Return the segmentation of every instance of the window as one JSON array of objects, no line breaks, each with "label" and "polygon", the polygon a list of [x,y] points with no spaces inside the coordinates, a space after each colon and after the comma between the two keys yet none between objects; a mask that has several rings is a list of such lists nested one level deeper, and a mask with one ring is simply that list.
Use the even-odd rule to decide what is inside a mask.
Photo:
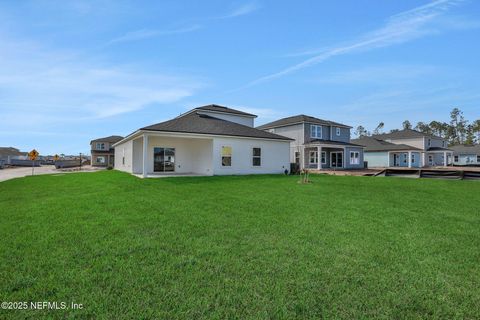
[{"label": "window", "polygon": [[412,153],[411,156],[411,163],[415,163],[415,154]]},{"label": "window", "polygon": [[322,126],[316,125],[311,125],[310,130],[311,128],[311,138],[316,138],[321,139],[322,137]]},{"label": "window", "polygon": [[253,155],[252,162],[253,166],[261,166],[261,148],[253,148],[252,151],[253,151]]},{"label": "window", "polygon": [[428,145],[430,148],[431,144],[431,139],[428,139]]},{"label": "window", "polygon": [[428,157],[429,164],[433,165],[433,157],[434,156],[430,155]]},{"label": "window", "polygon": [[459,161],[459,156],[457,155],[454,156],[454,161],[457,162]]},{"label": "window", "polygon": [[300,164],[300,152],[295,152],[295,162],[296,164]]},{"label": "window", "polygon": [[445,147],[446,146],[445,141],[442,141],[442,147]]},{"label": "window", "polygon": [[341,130],[338,126],[336,129],[336,135],[339,136],[341,135]]},{"label": "window", "polygon": [[222,146],[221,154],[222,158],[222,166],[225,167],[230,167],[232,162],[232,147],[228,146]]},{"label": "window", "polygon": [[406,164],[408,161],[408,154],[406,153],[404,153],[403,162]]},{"label": "window", "polygon": [[105,163],[105,158],[104,156],[100,156],[96,158],[96,163],[103,164]]},{"label": "window", "polygon": [[350,154],[350,164],[352,165],[356,165],[360,164],[360,159],[359,152],[355,151],[351,151]]},{"label": "window", "polygon": [[326,153],[327,152],[323,151],[321,153],[321,164],[326,164]]},{"label": "window", "polygon": [[480,156],[478,154],[477,157],[477,162],[480,162]]},{"label": "window", "polygon": [[99,150],[104,150],[105,148],[105,143],[96,143],[96,149]]},{"label": "window", "polygon": [[318,151],[310,151],[309,154],[309,163],[312,164],[318,164]]}]

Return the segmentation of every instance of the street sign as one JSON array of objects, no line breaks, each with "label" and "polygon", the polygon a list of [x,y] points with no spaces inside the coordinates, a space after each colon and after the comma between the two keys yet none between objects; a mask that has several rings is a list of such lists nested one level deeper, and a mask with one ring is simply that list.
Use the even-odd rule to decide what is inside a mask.
[{"label": "street sign", "polygon": [[38,151],[37,151],[34,149],[28,153],[28,155],[29,159],[33,161],[36,160],[39,154]]},{"label": "street sign", "polygon": [[35,161],[39,155],[38,151],[34,149],[28,153],[28,156],[29,158],[32,162],[32,177],[34,174],[34,167]]}]

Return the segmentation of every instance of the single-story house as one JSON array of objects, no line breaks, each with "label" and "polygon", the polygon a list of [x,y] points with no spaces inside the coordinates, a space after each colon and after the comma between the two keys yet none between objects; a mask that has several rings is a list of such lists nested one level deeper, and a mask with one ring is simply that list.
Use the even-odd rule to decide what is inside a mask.
[{"label": "single-story house", "polygon": [[115,149],[115,169],[144,177],[168,175],[219,175],[284,173],[289,170],[289,151],[291,139],[283,136],[260,130],[254,128],[254,119],[256,115],[218,105],[208,105],[193,109],[171,120],[141,128],[132,133],[113,145]]},{"label": "single-story house", "polygon": [[367,136],[365,136],[352,140],[353,143],[359,144],[365,146],[364,153],[364,158],[367,163],[369,168],[383,167],[412,167],[417,168],[422,166],[422,149],[408,145],[391,143],[381,139]]},{"label": "single-story house", "polygon": [[480,145],[456,145],[449,148],[453,150],[454,161],[453,159],[454,165],[460,165],[458,166],[467,165],[480,165]]}]

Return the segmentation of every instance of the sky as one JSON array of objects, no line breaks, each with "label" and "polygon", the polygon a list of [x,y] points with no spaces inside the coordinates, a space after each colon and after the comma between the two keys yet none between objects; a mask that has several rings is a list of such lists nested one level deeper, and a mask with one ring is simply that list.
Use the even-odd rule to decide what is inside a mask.
[{"label": "sky", "polygon": [[209,104],[219,104],[257,114],[256,125],[299,113],[373,130],[380,121],[385,123],[385,130],[400,128],[403,121],[448,121],[450,109],[458,106],[469,120],[480,119],[480,0],[410,0],[276,1],[272,0],[220,1],[115,1],[111,0],[73,1],[0,1],[0,146],[13,146],[25,151],[35,148],[42,154],[66,154],[89,153],[91,139],[112,135],[126,135],[141,127],[168,120],[194,107]]}]

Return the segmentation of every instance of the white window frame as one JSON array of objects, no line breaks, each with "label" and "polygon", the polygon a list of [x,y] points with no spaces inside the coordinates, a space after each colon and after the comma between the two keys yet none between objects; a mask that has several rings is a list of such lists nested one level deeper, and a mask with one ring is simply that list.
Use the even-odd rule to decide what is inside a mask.
[{"label": "white window frame", "polygon": [[411,153],[411,162],[412,164],[415,163],[415,154],[413,153]]},{"label": "white window frame", "polygon": [[[105,164],[106,162],[106,156],[97,156],[96,159],[95,163],[100,164]],[[102,159],[102,161],[99,161],[99,159]]]},{"label": "white window frame", "polygon": [[[358,151],[350,151],[350,165],[360,165],[360,152]],[[353,154],[353,158],[352,156]]]},{"label": "white window frame", "polygon": [[96,145],[96,150],[105,150],[105,143],[97,142]]},{"label": "white window frame", "polygon": [[327,155],[326,151],[322,151],[321,154],[321,164],[326,164],[327,156]]},{"label": "white window frame", "polygon": [[[230,168],[232,167],[233,157],[233,148],[230,146],[222,146],[221,149],[221,166],[224,168]],[[230,165],[225,165],[223,159],[224,158],[230,158]],[[230,155],[224,155],[224,148],[230,148]]]},{"label": "white window frame", "polygon": [[459,162],[459,156],[458,155],[454,155],[454,162]]},{"label": "white window frame", "polygon": [[431,145],[431,139],[428,139],[428,147],[432,146]]},{"label": "white window frame", "polygon": [[428,155],[428,159],[429,165],[433,165],[434,163],[434,159],[433,155],[429,154],[431,155]]},{"label": "white window frame", "polygon": [[341,134],[341,128],[337,127],[336,128],[336,136],[340,136]]},{"label": "white window frame", "polygon": [[[317,165],[318,163],[318,151],[316,150],[310,150],[309,153],[309,164],[313,164]],[[312,160],[313,158],[314,162],[312,162]]]},{"label": "white window frame", "polygon": [[[252,166],[255,167],[261,167],[262,165],[262,148],[260,147],[252,147]],[[255,149],[259,149],[260,151],[260,155],[258,156],[255,155],[254,150]],[[260,160],[260,164],[259,165],[255,165],[254,163],[254,159],[258,159]]]},{"label": "white window frame", "polygon": [[[322,128],[323,129],[321,125],[313,125],[313,123],[310,127],[310,136],[311,138],[322,139],[323,132]],[[320,133],[319,135],[317,134]]]}]

